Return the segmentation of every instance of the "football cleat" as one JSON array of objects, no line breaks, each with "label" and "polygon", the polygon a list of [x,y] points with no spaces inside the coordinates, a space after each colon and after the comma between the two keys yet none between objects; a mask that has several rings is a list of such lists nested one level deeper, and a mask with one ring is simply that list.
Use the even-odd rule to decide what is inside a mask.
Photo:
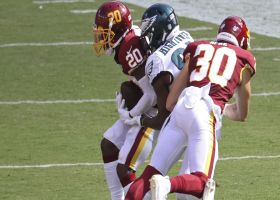
[{"label": "football cleat", "polygon": [[168,176],[157,175],[153,175],[151,179],[150,180],[150,187],[152,195],[152,200],[166,200],[167,198],[168,193],[170,192],[171,184]]},{"label": "football cleat", "polygon": [[215,181],[213,179],[209,179],[205,185],[205,186],[203,194],[202,200],[214,200],[215,188]]}]

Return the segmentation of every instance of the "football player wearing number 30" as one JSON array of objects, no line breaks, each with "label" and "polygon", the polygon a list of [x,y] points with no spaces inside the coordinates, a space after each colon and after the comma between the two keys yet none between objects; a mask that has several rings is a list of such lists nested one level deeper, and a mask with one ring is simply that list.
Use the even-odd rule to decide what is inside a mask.
[{"label": "football player wearing number 30", "polygon": [[[215,166],[218,159],[218,145],[217,140],[221,126],[223,116],[236,121],[245,121],[247,117],[249,108],[249,100],[251,93],[250,80],[256,71],[256,62],[254,56],[248,51],[250,43],[250,34],[244,20],[236,16],[230,16],[223,21],[219,28],[217,37],[215,42],[201,41],[197,41],[189,44],[184,53],[185,66],[175,81],[168,97],[166,106],[168,110],[172,111],[169,121],[163,129],[162,129],[150,163],[144,172],[150,168],[159,173],[143,178],[144,182],[150,180],[150,184],[153,200],[161,200],[166,199],[168,193],[177,192],[191,194],[204,200],[214,200],[215,184],[213,178]],[[169,157],[177,156],[177,149],[187,144],[188,148],[184,156],[183,164],[188,163],[191,174],[185,174],[173,177],[161,176]],[[236,91],[236,103],[226,104],[233,95]]]}]

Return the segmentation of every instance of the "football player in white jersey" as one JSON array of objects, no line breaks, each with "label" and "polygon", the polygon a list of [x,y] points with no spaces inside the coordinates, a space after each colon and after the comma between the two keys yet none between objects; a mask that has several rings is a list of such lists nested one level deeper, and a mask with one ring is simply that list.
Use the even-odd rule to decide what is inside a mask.
[{"label": "football player in white jersey", "polygon": [[[180,30],[177,18],[173,8],[166,4],[154,4],[147,9],[143,14],[141,26],[143,41],[143,45],[153,53],[148,58],[145,67],[145,76],[148,78],[149,82],[153,87],[157,97],[157,104],[158,112],[156,116],[150,117],[145,115],[137,116],[125,120],[125,123],[131,125],[135,125],[154,128],[159,130],[164,126],[164,122],[170,113],[166,108],[166,102],[169,91],[173,81],[177,76],[183,67],[183,52],[189,43],[194,41],[188,32]],[[149,189],[149,181],[143,181],[143,179],[147,174],[154,173],[153,168],[146,168],[142,175],[132,184],[126,196],[127,200],[143,199],[146,193]],[[168,171],[172,164],[180,158],[177,157],[171,158],[170,165],[166,166],[166,170],[164,174]],[[185,150],[186,145],[179,150],[181,155]],[[182,169],[180,173],[184,173],[186,169]]]},{"label": "football player in white jersey", "polygon": [[[229,16],[220,25],[217,36],[216,41],[197,41],[190,43],[184,52],[184,57],[186,62],[185,66],[175,81],[167,99],[166,107],[171,111],[170,120],[162,130],[149,165],[153,169],[160,172],[165,169],[166,162],[169,162],[169,158],[176,157],[177,153],[176,150],[187,144],[188,148],[184,155],[183,164],[188,163],[191,173],[181,175],[170,178],[159,173],[152,176],[150,180],[153,200],[165,200],[168,193],[177,192],[194,195],[205,200],[214,200],[215,183],[213,179],[216,163],[218,159],[218,138],[222,123],[222,114],[231,120],[240,121],[244,121],[247,117],[249,109],[251,90],[250,81],[252,77],[256,72],[256,60],[252,53],[248,50],[250,46],[250,33],[244,20],[237,16]],[[236,102],[227,104],[235,92]]]},{"label": "football player in white jersey", "polygon": [[[145,161],[150,153],[155,132],[153,129],[139,126],[131,126],[124,123],[123,117],[136,116],[150,111],[155,103],[155,94],[151,86],[148,82],[147,77],[143,77],[144,71],[142,66],[146,61],[147,55],[141,44],[140,35],[141,31],[137,26],[133,26],[131,15],[129,9],[122,3],[118,1],[109,1],[102,4],[97,11],[94,22],[94,42],[93,46],[98,56],[106,54],[111,55],[114,53],[115,62],[121,66],[123,73],[130,77],[134,76],[130,82],[125,82],[121,87],[135,83],[142,89],[143,94],[136,107],[129,110],[120,110],[120,117],[104,134],[101,143],[101,150],[104,163],[104,170],[107,182],[111,195],[111,200],[120,200],[124,199],[124,187],[130,183],[136,178],[135,173],[139,165]],[[119,106],[123,105],[121,94],[116,98]]]}]

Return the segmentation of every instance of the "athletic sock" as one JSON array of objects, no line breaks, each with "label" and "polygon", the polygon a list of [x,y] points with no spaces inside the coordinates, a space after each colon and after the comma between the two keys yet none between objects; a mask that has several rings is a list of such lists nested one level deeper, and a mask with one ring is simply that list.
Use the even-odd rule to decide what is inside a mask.
[{"label": "athletic sock", "polygon": [[129,173],[120,180],[121,183],[123,187],[125,187],[134,181],[135,181],[136,177],[136,174],[132,172],[130,173]]},{"label": "athletic sock", "polygon": [[128,192],[126,195],[125,200],[130,200],[143,199],[145,195],[150,189],[150,184],[149,179],[155,174],[161,174],[160,172],[153,167],[149,165],[145,168],[145,169],[140,177],[136,179],[130,187]]},{"label": "athletic sock", "polygon": [[192,174],[184,174],[170,178],[171,186],[171,193],[174,192],[182,193],[186,194],[190,194],[200,198],[202,197],[204,188],[206,183],[208,179],[203,173],[194,173]]},{"label": "athletic sock", "polygon": [[123,200],[124,198],[124,191],[121,183],[119,180],[119,178],[116,169],[118,162],[117,160],[112,162],[106,163],[104,163],[104,170],[108,187],[110,191],[111,195],[111,199],[114,200]]}]

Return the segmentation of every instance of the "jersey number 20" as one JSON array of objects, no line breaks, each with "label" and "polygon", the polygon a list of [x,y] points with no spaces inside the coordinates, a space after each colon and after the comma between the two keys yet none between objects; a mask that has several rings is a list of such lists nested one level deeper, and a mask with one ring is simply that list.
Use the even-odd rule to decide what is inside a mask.
[{"label": "jersey number 20", "polygon": [[132,53],[131,51],[128,55],[127,53],[126,60],[127,62],[128,60],[128,64],[131,68],[135,67],[143,61],[143,57],[139,49],[137,48],[136,48],[132,50]]}]

